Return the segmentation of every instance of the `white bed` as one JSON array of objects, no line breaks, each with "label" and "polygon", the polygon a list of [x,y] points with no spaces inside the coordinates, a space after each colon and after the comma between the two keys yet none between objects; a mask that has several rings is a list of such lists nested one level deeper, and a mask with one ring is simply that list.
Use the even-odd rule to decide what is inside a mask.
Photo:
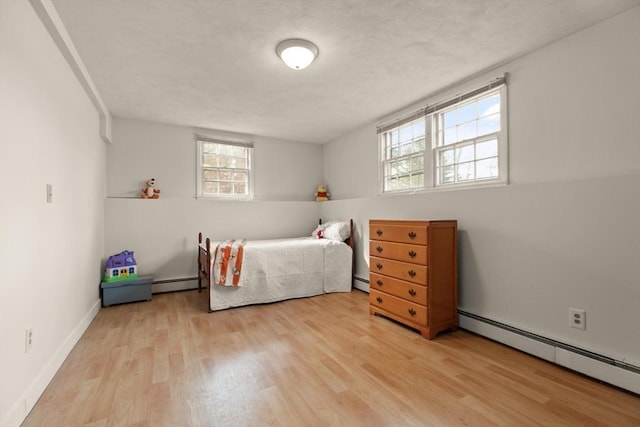
[{"label": "white bed", "polygon": [[[333,292],[350,292],[352,288],[352,271],[353,249],[351,245],[338,240],[308,237],[285,239],[247,241],[244,247],[244,258],[238,286],[221,286],[213,283],[213,257],[210,253],[215,253],[217,242],[202,242],[202,233],[199,235],[199,284],[204,283],[208,290],[210,311],[214,311],[253,304],[267,303],[289,299],[313,296]],[[351,221],[348,242],[353,242]]]}]

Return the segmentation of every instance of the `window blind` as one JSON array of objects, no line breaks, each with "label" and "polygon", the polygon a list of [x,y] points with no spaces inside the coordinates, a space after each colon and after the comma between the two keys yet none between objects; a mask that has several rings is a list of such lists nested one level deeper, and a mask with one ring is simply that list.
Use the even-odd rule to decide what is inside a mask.
[{"label": "window blind", "polygon": [[428,115],[458,103],[505,84],[507,79],[507,75],[506,73],[502,76],[497,78],[485,85],[469,92],[464,93],[441,102],[432,105],[428,105],[406,116],[400,118],[389,123],[377,126],[377,133],[380,134],[424,116]]}]

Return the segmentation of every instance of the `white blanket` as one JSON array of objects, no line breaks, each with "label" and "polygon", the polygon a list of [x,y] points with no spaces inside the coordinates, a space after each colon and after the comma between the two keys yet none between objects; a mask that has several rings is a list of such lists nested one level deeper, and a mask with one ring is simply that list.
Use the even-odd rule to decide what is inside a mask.
[{"label": "white blanket", "polygon": [[[211,291],[210,309],[216,310],[252,304],[273,302],[287,299],[311,296],[329,292],[350,292],[352,284],[352,250],[347,244],[332,240],[305,237],[303,238],[248,241],[244,247],[244,258],[241,277],[238,287],[227,287],[210,284]],[[215,247],[215,242],[210,247]]]}]

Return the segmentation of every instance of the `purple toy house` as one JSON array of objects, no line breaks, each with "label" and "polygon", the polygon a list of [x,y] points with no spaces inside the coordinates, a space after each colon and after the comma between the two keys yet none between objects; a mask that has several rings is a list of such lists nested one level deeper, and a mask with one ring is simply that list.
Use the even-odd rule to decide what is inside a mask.
[{"label": "purple toy house", "polygon": [[126,250],[120,253],[110,256],[107,261],[105,267],[105,274],[104,281],[107,282],[115,281],[125,279],[129,279],[138,277],[137,270],[137,264],[134,256],[134,252]]}]

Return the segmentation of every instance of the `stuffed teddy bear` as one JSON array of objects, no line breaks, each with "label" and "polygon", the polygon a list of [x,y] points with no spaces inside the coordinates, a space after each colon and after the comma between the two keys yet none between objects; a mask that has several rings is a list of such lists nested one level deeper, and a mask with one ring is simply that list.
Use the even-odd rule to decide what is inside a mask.
[{"label": "stuffed teddy bear", "polygon": [[159,198],[159,196],[160,190],[154,187],[155,185],[155,180],[156,179],[152,178],[146,182],[147,186],[142,189],[141,194],[141,198],[146,199],[155,199]]},{"label": "stuffed teddy bear", "polygon": [[325,201],[329,200],[330,193],[328,193],[328,189],[327,189],[326,185],[319,185],[316,192],[315,197],[316,195],[316,201]]}]

